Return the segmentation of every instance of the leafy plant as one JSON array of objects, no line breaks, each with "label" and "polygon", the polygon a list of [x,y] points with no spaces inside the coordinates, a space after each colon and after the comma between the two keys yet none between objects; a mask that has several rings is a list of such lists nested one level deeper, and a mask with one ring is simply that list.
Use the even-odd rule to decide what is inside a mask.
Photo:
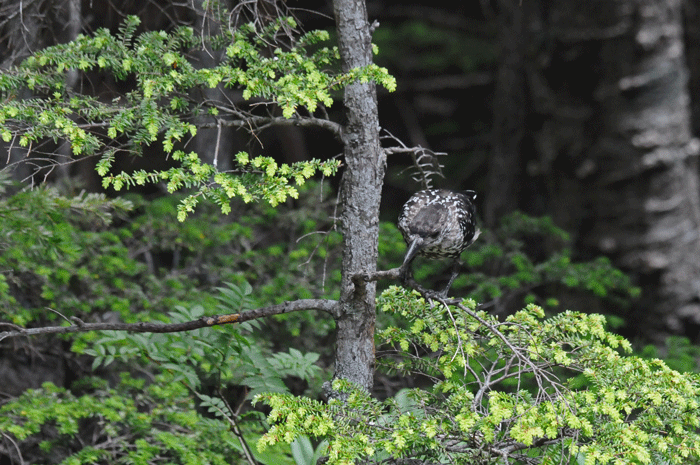
[{"label": "leafy plant", "polygon": [[[177,148],[198,132],[192,118],[208,115],[216,119],[218,125],[250,127],[274,123],[274,117],[257,115],[249,109],[233,105],[229,99],[214,100],[193,98],[193,91],[221,87],[241,89],[243,100],[258,98],[272,101],[281,108],[284,118],[291,118],[302,107],[311,115],[320,106],[332,106],[331,92],[352,82],[374,80],[393,90],[396,84],[385,69],[372,65],[353,69],[346,73],[337,73],[338,49],[318,46],[329,38],[325,31],[312,31],[301,35],[287,45],[278,40],[279,31],[297,27],[292,18],[279,18],[260,30],[252,23],[232,31],[223,27],[220,35],[200,37],[189,27],[177,27],[170,32],[156,31],[134,34],[141,20],[128,16],[116,36],[102,28],[91,37],[81,35],[74,41],[40,50],[25,60],[20,67],[0,73],[0,91],[4,100],[0,108],[0,136],[6,143],[17,137],[19,146],[31,151],[32,145],[67,140],[74,155],[101,155],[96,170],[103,180],[103,187],[112,187],[118,191],[126,187],[164,182],[170,193],[185,189],[195,190],[182,199],[178,207],[178,220],[183,221],[203,198],[207,198],[219,205],[222,213],[231,213],[230,200],[236,196],[246,202],[265,200],[274,206],[298,195],[298,188],[317,172],[329,177],[336,173],[340,164],[338,160],[312,160],[282,165],[267,156],[251,157],[242,151],[234,157],[235,167],[231,170],[219,170],[217,164],[203,161],[199,154]],[[129,88],[111,101],[75,92],[67,86],[65,76],[70,70],[79,73],[102,73],[114,77]],[[160,141],[164,152],[177,162],[177,166],[153,171],[113,171],[115,159],[120,154],[143,155],[143,147]],[[195,67],[189,55],[193,49],[206,46],[225,51],[220,62],[208,68]],[[326,120],[307,117],[309,124],[339,128]],[[26,88],[34,94],[30,99],[15,98]]]},{"label": "leafy plant", "polygon": [[432,381],[427,389],[413,389],[403,394],[404,402],[392,398],[382,402],[342,380],[336,380],[333,387],[345,393],[345,397],[324,403],[285,394],[266,394],[255,398],[272,409],[268,417],[273,426],[258,443],[259,450],[280,443],[289,443],[303,435],[329,442],[326,451],[329,464],[381,463],[390,458],[413,458],[435,463],[566,463],[575,458],[587,463],[684,463],[688,458],[700,459],[699,410],[700,380],[694,375],[678,373],[660,360],[648,360],[620,353],[632,350],[628,341],[604,330],[605,318],[568,311],[544,320],[543,309],[533,304],[501,321],[483,311],[476,311],[473,300],[452,306],[430,304],[400,288],[392,287],[383,293],[380,304],[383,311],[401,313],[413,323],[407,330],[391,327],[380,332],[379,337],[398,350],[398,359],[385,360],[399,371],[419,373]]},{"label": "leafy plant", "polygon": [[[250,336],[256,322],[247,322],[239,325],[203,328],[182,333],[146,334],[131,334],[120,332],[110,332],[94,342],[94,348],[83,351],[94,357],[93,369],[117,360],[128,363],[135,359],[143,364],[155,363],[154,371],[167,370],[173,377],[173,382],[184,382],[193,392],[202,389],[204,381],[210,378],[219,389],[235,386],[244,386],[248,388],[247,398],[262,392],[288,392],[283,380],[287,376],[295,376],[308,381],[319,375],[319,368],[313,364],[319,359],[316,353],[303,353],[291,347],[288,352],[272,353],[261,343]],[[208,312],[214,314],[240,312],[248,309],[251,288],[247,283],[242,287],[231,284],[219,290],[220,304]],[[191,308],[179,307],[170,313],[169,323],[179,323],[197,319],[207,313],[202,306],[197,305]]]},{"label": "leafy plant", "polygon": [[[6,320],[24,315],[30,323],[41,324],[45,319],[76,316],[87,321],[107,317],[118,308],[124,320],[186,321],[207,314],[238,312],[267,301],[273,290],[253,296],[244,276],[253,276],[261,283],[284,272],[277,261],[276,275],[265,271],[271,266],[264,254],[274,247],[284,251],[278,235],[251,248],[252,232],[270,227],[265,222],[284,222],[284,230],[296,235],[317,224],[310,220],[321,214],[261,205],[238,210],[240,223],[223,222],[210,206],[199,211],[197,217],[182,225],[172,221],[177,198],[146,203],[138,197],[113,203],[104,197],[74,198],[61,196],[56,189],[36,189],[0,199],[6,220],[2,225],[7,253],[0,254],[3,265],[1,296],[6,305]],[[93,368],[110,378],[120,371],[150,378],[146,388],[140,379],[136,388],[173,400],[168,415],[177,416],[173,421],[159,414],[157,396],[123,410],[133,409],[135,417],[125,412],[119,421],[111,421],[121,403],[134,398],[130,382],[108,390],[95,379],[96,386],[82,380],[69,389],[49,385],[5,402],[3,434],[16,442],[18,454],[34,463],[63,460],[67,463],[129,463],[168,460],[185,463],[187,459],[175,457],[164,439],[211,463],[245,454],[246,445],[263,433],[261,418],[244,400],[259,392],[287,392],[290,378],[308,384],[310,393],[321,388],[317,354],[295,349],[292,344],[276,347],[250,322],[237,327],[225,326],[178,334],[83,333],[73,340],[73,351],[93,356]],[[204,455],[177,434],[189,435],[187,426],[209,435],[212,441],[222,440],[222,446]],[[288,263],[287,293],[299,285],[297,266],[310,258],[300,255]],[[256,456],[261,463],[293,463],[288,448]],[[222,279],[230,277],[237,281],[213,290],[210,283],[198,281],[202,268]],[[16,253],[29,235],[17,234],[18,225],[32,233],[42,231],[42,244],[29,244],[24,254]],[[20,284],[38,281],[41,293],[33,305],[25,307],[29,293]],[[84,356],[64,354],[73,366],[84,366]],[[78,424],[79,429],[54,431],[56,423]],[[96,450],[82,440],[85,433],[96,439]],[[312,240],[309,251],[326,250],[322,242],[319,250]],[[54,401],[67,407],[50,411]],[[151,424],[157,424],[152,433],[141,432]],[[92,204],[99,211],[93,215],[85,206]],[[302,191],[302,199],[318,193]],[[208,424],[213,414],[220,422]],[[235,401],[234,409],[221,407]],[[285,292],[283,286],[276,286],[277,293]],[[171,429],[177,437],[167,439]],[[301,383],[293,381],[297,393]],[[240,440],[234,428],[245,437]],[[115,221],[112,211],[120,213]],[[115,448],[106,452],[99,447]]]},{"label": "leafy plant", "polygon": [[[131,209],[131,203],[123,199],[107,199],[104,195],[82,193],[73,197],[64,197],[54,188],[43,187],[33,190],[23,190],[0,200],[0,270],[0,312],[13,323],[23,325],[42,314],[47,321],[57,316],[41,307],[49,307],[70,316],[86,310],[84,300],[94,292],[101,295],[88,309],[123,310],[128,280],[140,270],[138,264],[130,260],[116,245],[118,238],[111,234],[100,234],[112,219],[113,212],[120,214]],[[79,280],[94,278],[98,273],[103,280],[99,282],[99,287],[82,288],[83,298],[74,294],[67,299],[68,289],[78,285]],[[110,280],[115,288],[125,292],[118,297],[104,288]],[[60,304],[56,298],[59,294],[62,298]],[[98,284],[98,280],[92,280],[91,284]]]},{"label": "leafy plant", "polygon": [[[63,457],[63,463],[156,463],[164,459],[176,463],[189,463],[195,455],[201,463],[229,463],[230,457],[243,456],[250,452],[247,443],[261,434],[260,415],[238,405],[234,409],[228,405],[234,389],[245,387],[245,393],[239,402],[262,392],[289,392],[283,378],[294,376],[308,381],[318,376],[317,355],[292,349],[285,353],[272,353],[251,336],[251,324],[222,326],[175,334],[128,334],[115,332],[105,333],[83,352],[94,357],[93,368],[120,362],[123,370],[139,365],[139,372],[156,374],[147,385],[143,379],[135,380],[126,372],[121,373],[122,385],[108,390],[102,380],[94,379],[91,384],[82,379],[73,389],[86,392],[78,398],[72,391],[46,383],[41,390],[31,390],[1,407],[0,433],[18,440],[17,454],[41,457]],[[219,313],[245,310],[249,303],[250,287],[229,286],[220,290],[220,305],[212,310]],[[199,317],[206,312],[201,305],[189,309],[180,306],[169,315],[172,322],[188,321]],[[280,449],[270,454],[255,454],[262,463],[290,463],[289,452]],[[91,436],[94,443],[84,444],[83,435]],[[30,446],[39,440],[40,453]]]},{"label": "leafy plant", "polygon": [[700,347],[691,343],[688,338],[676,336],[669,336],[662,346],[647,345],[639,351],[639,355],[645,358],[652,359],[662,358],[670,367],[680,372],[691,372],[696,373],[700,372]]},{"label": "leafy plant", "polygon": [[[15,447],[6,451],[14,460],[27,463],[58,463],[69,465],[84,463],[141,464],[167,462],[177,464],[201,463],[212,464],[228,464],[233,459],[245,460],[244,444],[231,432],[232,426],[228,419],[200,413],[193,407],[193,394],[181,383],[176,382],[167,374],[157,376],[154,383],[144,383],[144,379],[134,379],[123,372],[120,384],[110,389],[105,381],[95,378],[82,379],[76,390],[84,390],[82,396],[46,382],[41,389],[32,389],[0,406],[0,433],[6,438],[13,438]],[[292,464],[291,458],[280,449],[264,454],[256,454],[259,462],[265,464]],[[241,434],[249,440],[262,432],[256,422],[242,422]]]}]

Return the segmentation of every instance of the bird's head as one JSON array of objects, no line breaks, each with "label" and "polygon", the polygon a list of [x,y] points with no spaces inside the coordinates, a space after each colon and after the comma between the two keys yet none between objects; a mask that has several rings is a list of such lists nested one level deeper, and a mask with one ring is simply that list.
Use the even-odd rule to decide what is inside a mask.
[{"label": "bird's head", "polygon": [[408,226],[408,230],[404,236],[407,243],[408,247],[403,264],[405,265],[409,263],[424,250],[429,250],[435,246],[439,246],[445,233],[445,229],[443,226],[446,220],[447,210],[442,205],[436,204],[422,209],[415,217]]}]

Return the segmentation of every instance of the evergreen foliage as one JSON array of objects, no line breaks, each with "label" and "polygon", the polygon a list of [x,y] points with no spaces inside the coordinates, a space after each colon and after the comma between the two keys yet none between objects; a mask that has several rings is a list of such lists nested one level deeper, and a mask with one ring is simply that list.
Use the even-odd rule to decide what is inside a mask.
[{"label": "evergreen foliage", "polygon": [[[275,102],[282,110],[284,118],[292,118],[301,107],[311,116],[320,105],[328,107],[334,102],[330,93],[354,81],[375,80],[393,91],[395,82],[384,69],[372,65],[343,74],[337,72],[338,49],[318,45],[329,38],[325,31],[314,31],[302,35],[287,48],[276,38],[283,28],[296,28],[293,18],[280,18],[259,31],[251,23],[233,31],[223,28],[220,35],[207,37],[206,43],[188,27],[179,27],[170,32],[146,32],[135,35],[140,21],[137,17],[128,17],[116,35],[102,28],[92,37],[82,35],[72,42],[47,48],[26,59],[20,67],[0,73],[0,136],[4,141],[28,149],[47,140],[70,142],[73,155],[100,155],[96,170],[103,180],[103,186],[120,190],[125,187],[164,182],[171,193],[186,188],[195,190],[183,199],[178,208],[178,219],[182,222],[204,197],[220,205],[222,213],[230,213],[230,198],[239,197],[245,201],[264,200],[274,206],[298,195],[298,188],[317,172],[327,176],[335,174],[339,166],[339,160],[312,160],[290,164],[279,164],[268,156],[250,157],[245,153],[236,154],[234,170],[220,171],[215,163],[205,163],[196,152],[187,152],[177,148],[198,132],[194,118],[209,115],[220,125],[256,126],[272,120],[231,104],[226,100],[195,99],[193,91],[219,87],[240,89],[245,100],[257,98]],[[105,74],[125,83],[132,79],[135,84],[110,101],[80,93],[66,86],[65,74],[69,72]],[[143,155],[143,147],[158,142],[179,166],[153,171],[113,172],[115,157],[127,154]],[[197,68],[192,61],[191,50],[206,46],[225,50],[222,60],[213,67]],[[32,92],[31,98],[18,98],[26,88]]]},{"label": "evergreen foliage", "polygon": [[[126,250],[117,246],[119,239],[115,234],[101,233],[111,220],[113,212],[127,212],[131,207],[131,202],[121,199],[108,200],[104,195],[83,193],[71,197],[61,196],[55,188],[42,187],[34,190],[24,190],[9,196],[0,196],[0,269],[0,314],[7,320],[23,326],[36,319],[43,322],[55,319],[56,315],[45,311],[46,306],[70,316],[87,311],[122,311],[126,317],[130,306],[135,303],[129,282],[138,274],[141,265],[127,257]],[[10,183],[0,183],[5,191]]]},{"label": "evergreen foliage", "polygon": [[183,384],[171,381],[167,375],[158,377],[157,383],[146,384],[143,379],[135,379],[124,373],[118,386],[110,389],[105,381],[95,378],[80,381],[85,394],[79,395],[46,382],[41,389],[30,390],[0,407],[0,430],[5,435],[9,434],[22,444],[22,456],[33,463],[60,463],[66,465],[101,463],[145,464],[163,462],[185,464],[197,463],[208,464],[228,464],[233,457],[242,457],[240,447],[227,422],[203,416],[192,407],[191,395]]},{"label": "evergreen foliage", "polygon": [[413,323],[408,329],[389,327],[378,334],[379,339],[397,349],[398,359],[384,360],[397,370],[420,374],[431,381],[428,389],[413,389],[383,402],[339,379],[333,385],[348,396],[325,403],[283,394],[269,394],[256,397],[272,408],[268,418],[274,425],[259,442],[260,449],[306,436],[327,441],[328,464],[382,463],[390,458],[416,458],[431,463],[566,463],[576,458],[587,464],[658,463],[683,463],[700,458],[700,445],[698,405],[700,390],[698,375],[680,374],[658,359],[650,360],[624,354],[632,349],[628,341],[605,330],[604,317],[568,311],[546,319],[541,308],[532,304],[502,321],[485,312],[476,310],[473,300],[454,306],[430,304],[401,288],[392,287],[383,293],[379,303],[383,311],[400,313]]}]

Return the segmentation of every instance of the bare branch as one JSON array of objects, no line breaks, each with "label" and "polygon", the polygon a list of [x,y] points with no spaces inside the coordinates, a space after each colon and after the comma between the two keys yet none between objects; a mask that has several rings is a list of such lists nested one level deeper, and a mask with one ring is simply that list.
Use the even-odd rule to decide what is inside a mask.
[{"label": "bare branch", "polygon": [[198,319],[180,323],[172,323],[168,324],[144,322],[138,323],[87,323],[73,324],[69,326],[59,326],[32,328],[23,328],[10,323],[0,322],[0,326],[9,329],[0,333],[0,341],[9,338],[24,336],[32,336],[46,334],[62,334],[93,331],[106,331],[110,330],[131,332],[168,333],[188,331],[218,325],[240,323],[275,315],[308,310],[317,310],[326,312],[335,317],[337,312],[337,301],[320,299],[301,299],[294,301],[288,301],[281,304],[250,310],[240,313],[211,316],[205,316]]},{"label": "bare branch", "polygon": [[215,405],[211,406],[218,410],[229,423],[232,431],[238,439],[247,461],[252,465],[256,465],[257,461],[255,460],[249,445],[240,429],[236,419],[238,415],[233,409],[226,398],[226,396],[222,394],[220,387],[218,390],[218,397],[224,404],[228,412]]},{"label": "bare branch", "polygon": [[275,117],[267,117],[247,115],[241,119],[231,120],[222,120],[210,123],[198,124],[198,128],[215,128],[222,126],[241,128],[251,128],[262,130],[274,126],[316,127],[327,130],[334,134],[337,139],[342,140],[343,134],[343,129],[341,125],[332,121],[321,118],[311,117],[297,117],[293,118]]},{"label": "bare branch", "polygon": [[355,274],[352,278],[353,283],[357,286],[361,286],[365,284],[364,283],[377,281],[381,279],[398,279],[400,275],[400,268],[396,267],[388,270],[382,270],[376,271],[372,273],[359,273]]},{"label": "bare branch", "polygon": [[393,139],[399,146],[384,148],[384,152],[388,155],[397,154],[410,154],[412,159],[415,171],[412,175],[413,180],[422,184],[425,189],[431,188],[432,177],[436,175],[443,178],[445,177],[442,171],[443,166],[439,161],[438,157],[447,155],[443,152],[435,152],[429,149],[419,146],[415,147],[408,147],[399,139],[387,131],[384,131],[388,134],[382,138],[387,139]]},{"label": "bare branch", "polygon": [[13,446],[17,454],[17,459],[19,460],[19,464],[24,465],[25,463],[20,448],[17,443],[13,438],[12,436],[3,432],[1,437],[5,440],[9,441]]}]

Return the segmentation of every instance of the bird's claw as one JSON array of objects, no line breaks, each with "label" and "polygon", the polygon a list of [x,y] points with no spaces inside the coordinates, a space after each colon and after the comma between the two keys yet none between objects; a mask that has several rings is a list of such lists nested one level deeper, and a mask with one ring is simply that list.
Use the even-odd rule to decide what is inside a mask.
[{"label": "bird's claw", "polygon": [[441,291],[427,290],[425,293],[425,297],[431,300],[442,301],[446,299],[447,299],[447,289]]}]

